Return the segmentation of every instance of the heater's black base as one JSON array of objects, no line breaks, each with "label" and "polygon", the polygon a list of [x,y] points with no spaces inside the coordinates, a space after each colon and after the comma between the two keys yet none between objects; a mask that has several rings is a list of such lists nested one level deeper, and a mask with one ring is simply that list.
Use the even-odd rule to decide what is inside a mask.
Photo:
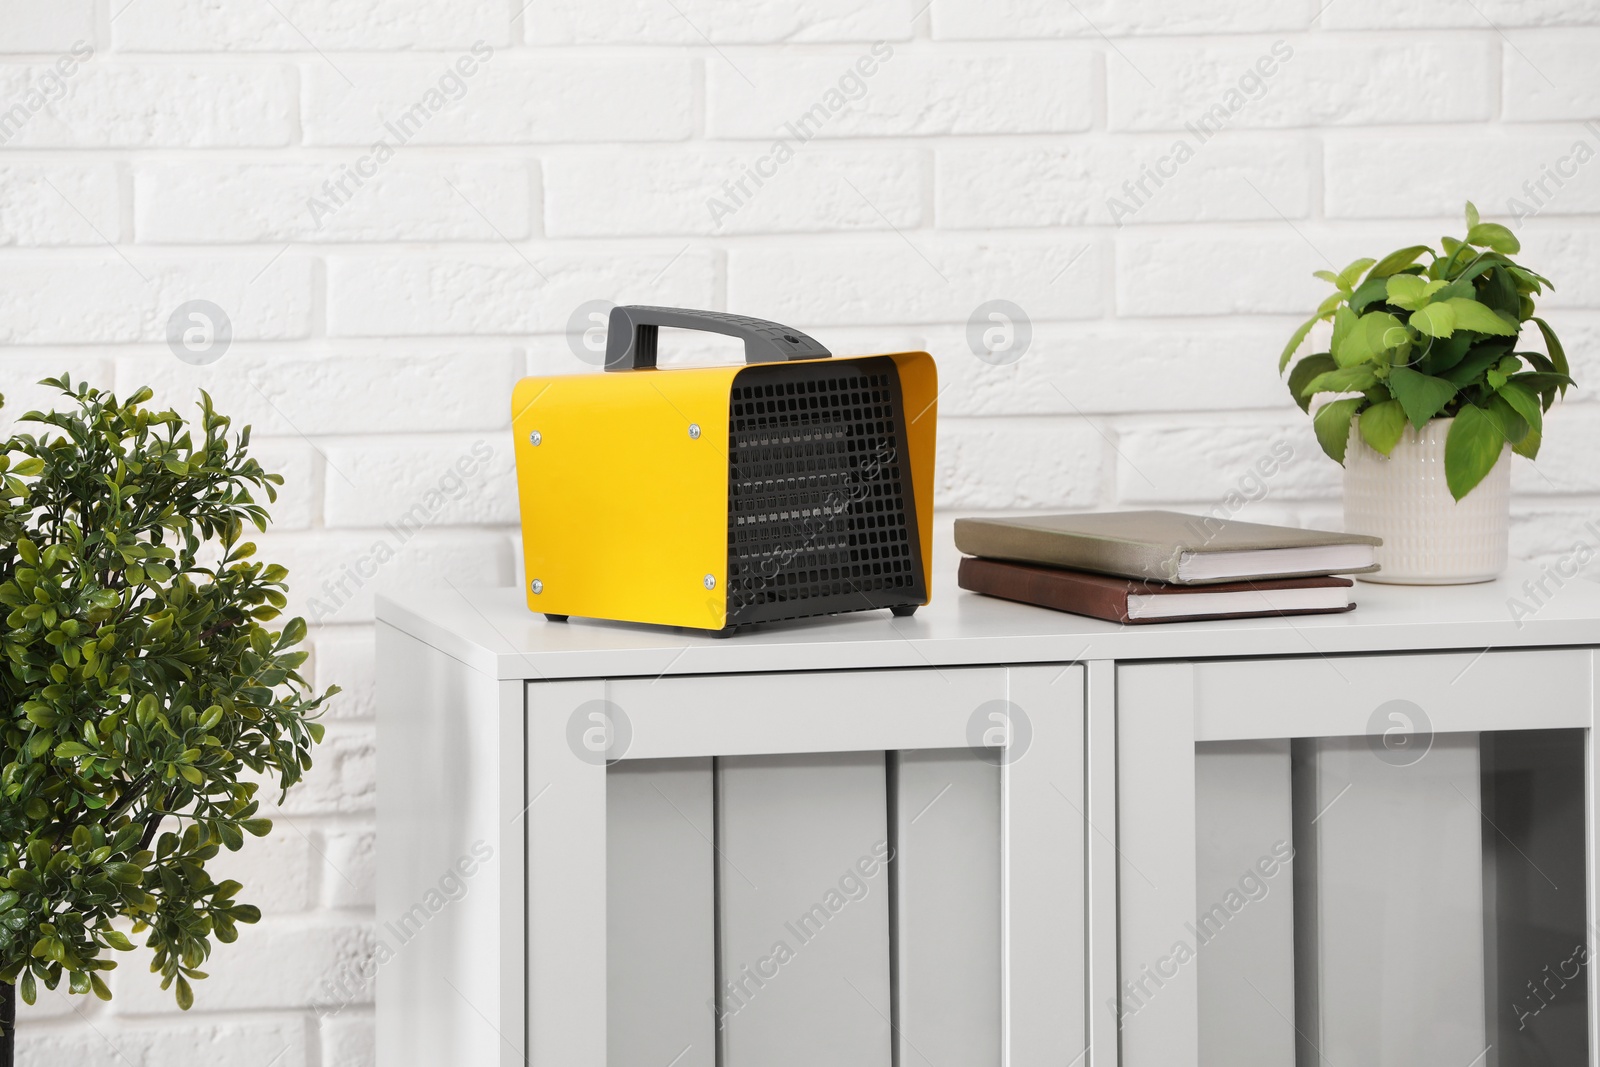
[{"label": "heater's black base", "polygon": [[[766,622],[781,622],[793,620],[776,619],[757,622],[734,623],[715,630],[697,630],[692,632],[719,639],[726,638],[742,633],[754,632]],[[910,617],[917,611],[919,605],[892,605],[888,607],[894,617]],[[562,614],[543,613],[545,618],[552,623],[568,623],[570,616]],[[828,614],[850,614],[848,612]]]},{"label": "heater's black base", "polygon": [[[740,633],[753,632],[769,622],[782,622],[794,620],[776,619],[738,624],[732,624],[717,630],[702,631],[708,636],[719,638],[726,638]],[[920,605],[890,605],[889,609],[894,617],[908,617],[913,615]],[[852,612],[827,613],[835,616],[854,613]]]}]

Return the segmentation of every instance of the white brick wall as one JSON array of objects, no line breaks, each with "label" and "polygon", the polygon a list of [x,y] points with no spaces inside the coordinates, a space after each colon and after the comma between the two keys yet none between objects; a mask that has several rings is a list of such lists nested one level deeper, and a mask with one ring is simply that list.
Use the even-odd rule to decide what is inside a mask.
[{"label": "white brick wall", "polygon": [[[1338,522],[1338,479],[1273,373],[1281,341],[1324,291],[1309,271],[1457,230],[1463,199],[1505,219],[1523,199],[1526,260],[1559,283],[1547,306],[1586,385],[1600,375],[1600,129],[1595,0],[785,0],[275,0],[0,0],[0,352],[1,432],[49,397],[31,382],[57,370],[185,405],[200,386],[257,433],[261,458],[288,478],[262,553],[292,567],[295,609],[315,615],[313,672],[344,687],[312,780],[281,810],[275,833],[226,863],[268,918],[216,953],[193,1012],[181,1016],[132,961],[116,972],[113,1004],[50,997],[26,1015],[23,1063],[373,1067],[370,998],[318,1020],[321,979],[372,948],[375,759],[371,595],[388,583],[511,583],[518,569],[506,424],[510,385],[523,373],[585,372],[565,333],[579,306],[596,299],[725,308],[787,321],[845,353],[927,347],[941,362],[940,534],[955,514],[997,509],[1224,504],[1266,521]],[[1600,510],[1600,409],[1582,389],[1551,417],[1542,463],[1516,461],[1514,551],[1530,558],[1560,554]],[[182,364],[165,347],[167,317],[191,298],[217,302],[233,322],[234,346],[211,367]],[[1018,362],[995,367],[970,353],[966,325],[978,305],[998,298],[1025,310],[1033,340]],[[422,504],[427,522],[414,534],[387,527]],[[727,356],[728,347],[700,340],[676,353]]]},{"label": "white brick wall", "polygon": [[[1114,130],[1180,130],[1225,98],[1253,69],[1261,75],[1265,87],[1233,117],[1238,127],[1266,128],[1471,122],[1490,118],[1499,89],[1495,36],[1452,31],[1415,37],[1390,34],[1294,34],[1203,42],[1192,39],[1128,40],[1107,62],[1110,127]],[[1271,75],[1256,65],[1269,55],[1279,62]],[[1280,40],[1286,43],[1275,55],[1272,47]],[[1248,101],[1253,96],[1247,85],[1242,91]]]}]

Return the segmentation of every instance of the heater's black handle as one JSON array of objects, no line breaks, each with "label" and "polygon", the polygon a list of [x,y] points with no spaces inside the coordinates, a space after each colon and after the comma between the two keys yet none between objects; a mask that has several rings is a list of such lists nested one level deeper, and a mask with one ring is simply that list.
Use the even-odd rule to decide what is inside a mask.
[{"label": "heater's black handle", "polygon": [[655,368],[659,327],[682,328],[722,334],[743,339],[747,364],[826,358],[832,354],[817,341],[804,333],[771,321],[720,312],[662,307],[630,305],[613,307],[609,319],[605,365],[607,371]]}]

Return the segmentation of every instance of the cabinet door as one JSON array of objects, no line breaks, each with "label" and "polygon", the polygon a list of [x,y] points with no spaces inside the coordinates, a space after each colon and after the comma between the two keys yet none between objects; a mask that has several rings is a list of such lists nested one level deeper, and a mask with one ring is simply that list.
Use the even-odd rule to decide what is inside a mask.
[{"label": "cabinet door", "polygon": [[[1117,670],[1117,723],[1121,1048],[1126,1067],[1317,1064],[1530,1067],[1565,1049],[1561,1062],[1592,1062],[1587,982],[1576,957],[1587,957],[1586,859],[1593,786],[1580,770],[1590,760],[1593,664],[1588,650],[1460,653],[1132,665]],[[1550,970],[1540,972],[1529,941],[1538,941]]]},{"label": "cabinet door", "polygon": [[[595,1067],[677,1062],[743,1067],[824,1062],[879,1067],[956,1058],[970,1067],[1081,1062],[1085,1046],[1083,668],[1051,667],[829,672],[530,684],[529,689],[530,1046],[534,1067]],[[602,715],[597,754],[586,747],[592,715]]]}]

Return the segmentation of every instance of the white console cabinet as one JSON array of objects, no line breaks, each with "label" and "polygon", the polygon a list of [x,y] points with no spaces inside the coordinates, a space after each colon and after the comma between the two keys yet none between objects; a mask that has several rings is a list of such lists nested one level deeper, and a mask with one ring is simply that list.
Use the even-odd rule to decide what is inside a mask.
[{"label": "white console cabinet", "polygon": [[1430,589],[1357,585],[1358,610],[1346,615],[1125,627],[964,594],[944,575],[932,605],[909,619],[876,612],[771,626],[734,638],[531,615],[517,590],[431,591],[380,599],[378,1060],[386,1067],[530,1063],[537,1067],[1110,1067],[1290,1067],[1295,1064],[1518,1067],[1547,1062],[1600,1064],[1593,1042],[1596,994],[1586,963],[1594,917],[1594,648],[1600,645],[1600,586],[1571,580],[1532,612],[1520,572],[1496,584]]}]

